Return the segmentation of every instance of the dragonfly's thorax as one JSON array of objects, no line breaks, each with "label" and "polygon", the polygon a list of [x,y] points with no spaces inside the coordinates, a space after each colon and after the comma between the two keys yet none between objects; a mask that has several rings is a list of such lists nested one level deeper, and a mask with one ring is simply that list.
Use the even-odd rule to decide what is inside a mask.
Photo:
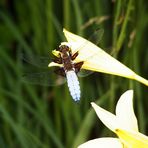
[{"label": "dragonfly's thorax", "polygon": [[64,45],[61,45],[59,48],[60,54],[62,59],[62,63],[64,67],[65,72],[72,70],[74,70],[74,66],[72,61],[71,50],[68,46]]}]

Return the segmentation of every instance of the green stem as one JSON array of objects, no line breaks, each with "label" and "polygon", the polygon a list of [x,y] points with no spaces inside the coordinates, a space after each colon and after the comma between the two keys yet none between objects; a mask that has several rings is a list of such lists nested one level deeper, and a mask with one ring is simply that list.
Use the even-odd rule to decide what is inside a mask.
[{"label": "green stem", "polygon": [[130,15],[132,8],[132,0],[129,0],[128,6],[125,17],[121,30],[118,40],[116,45],[116,49],[115,49],[117,53],[118,53],[122,45],[125,38],[126,33],[125,33],[127,26]]}]

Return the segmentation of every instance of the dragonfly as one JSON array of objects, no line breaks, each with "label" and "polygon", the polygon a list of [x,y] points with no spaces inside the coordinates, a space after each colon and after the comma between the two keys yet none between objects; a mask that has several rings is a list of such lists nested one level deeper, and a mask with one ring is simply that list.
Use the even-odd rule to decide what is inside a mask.
[{"label": "dragonfly", "polygon": [[[72,53],[71,47],[67,44],[64,41],[56,50],[58,54],[56,57],[55,55],[53,59],[51,59],[47,58],[30,55],[21,54],[21,59],[37,67],[39,67],[43,68],[46,64],[47,67],[51,60],[52,61],[58,65],[62,65],[59,67],[55,67],[52,71],[51,67],[49,72],[29,73],[25,74],[22,78],[22,81],[33,84],[37,84],[49,86],[53,86],[60,85],[66,82],[67,79],[67,83],[69,90],[70,94],[75,102],[81,101],[80,100],[81,94],[79,81],[77,76],[84,77],[89,75],[94,72],[93,71],[83,70],[81,68],[85,61],[75,62],[74,61],[77,57],[79,55],[79,51],[82,49],[79,46],[75,53]],[[98,36],[101,37],[97,40],[100,40],[103,34],[103,29],[102,29],[98,31],[100,35]],[[87,46],[87,42],[83,44],[83,46]],[[92,58],[92,56],[88,57],[86,57],[86,61],[88,58]],[[94,33],[93,36],[94,38]],[[56,75],[56,79],[55,77]]]}]

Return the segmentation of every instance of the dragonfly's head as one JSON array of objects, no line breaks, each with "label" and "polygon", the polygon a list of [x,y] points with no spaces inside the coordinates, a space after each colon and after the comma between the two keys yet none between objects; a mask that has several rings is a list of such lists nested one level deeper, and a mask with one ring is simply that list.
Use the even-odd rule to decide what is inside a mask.
[{"label": "dragonfly's head", "polygon": [[70,49],[69,46],[65,45],[60,45],[58,49],[57,50],[57,51],[64,52],[69,52]]}]

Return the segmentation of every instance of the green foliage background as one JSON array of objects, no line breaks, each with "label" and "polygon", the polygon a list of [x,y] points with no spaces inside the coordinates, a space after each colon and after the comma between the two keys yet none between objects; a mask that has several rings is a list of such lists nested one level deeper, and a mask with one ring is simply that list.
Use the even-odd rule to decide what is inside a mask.
[{"label": "green foliage background", "polygon": [[147,87],[137,82],[123,78],[99,73],[95,73],[87,77],[80,79],[82,95],[80,104],[73,102],[67,88],[66,84],[61,86],[53,87],[47,87],[23,83],[21,80],[24,70],[24,66],[19,57],[19,51],[22,49],[27,52],[31,51],[34,54],[48,56],[51,51],[58,46],[60,42],[64,40],[62,29],[63,27],[75,33],[87,38],[95,28],[100,28],[104,29],[104,34],[100,42],[99,46],[140,75],[148,79],[148,2],[144,0],[88,0],[13,0],[1,0],[0,3],[0,148],[14,148],[18,147],[25,148],[35,148],[39,147],[44,148],[54,147],[63,148],[74,148],[81,143],[94,138],[106,136],[115,136],[97,118],[90,105],[90,101],[95,101],[101,106],[114,113],[114,111],[117,100],[122,93],[129,89],[134,89],[134,102],[136,115],[138,119],[139,127],[141,133],[148,134],[148,120],[147,116],[148,112],[148,96]]}]

